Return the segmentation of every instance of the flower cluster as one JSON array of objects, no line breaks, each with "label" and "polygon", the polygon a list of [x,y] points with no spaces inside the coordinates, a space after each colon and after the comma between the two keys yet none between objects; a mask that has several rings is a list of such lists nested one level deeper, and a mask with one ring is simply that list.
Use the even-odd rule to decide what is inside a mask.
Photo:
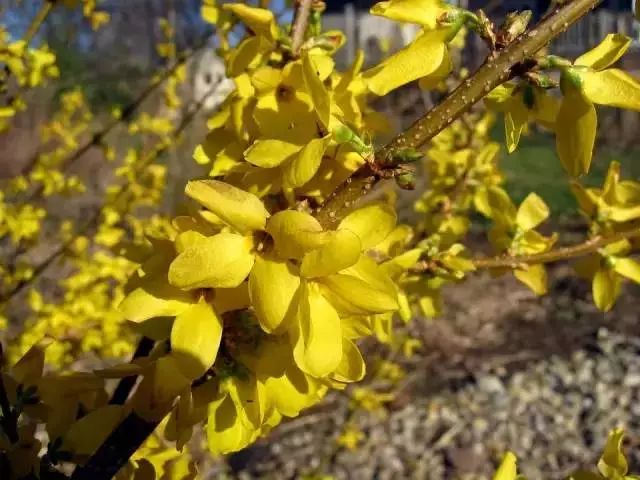
[{"label": "flower cluster", "polygon": [[[153,239],[153,252],[130,283],[130,292],[120,307],[127,319],[138,323],[142,333],[158,341],[169,340],[170,350],[146,367],[145,380],[170,370],[173,374],[160,385],[149,385],[148,396],[172,399],[171,394],[196,397],[196,391],[209,392],[202,400],[210,405],[191,418],[174,409],[176,438],[180,438],[205,416],[209,416],[209,439],[212,450],[224,452],[238,450],[285,416],[296,416],[300,410],[318,401],[329,387],[340,388],[363,377],[366,369],[355,341],[390,321],[391,315],[398,308],[395,284],[373,258],[386,252],[385,240],[395,227],[395,212],[386,204],[374,203],[355,210],[340,222],[336,230],[325,230],[313,216],[302,211],[287,209],[270,214],[261,200],[254,195],[217,180],[190,181],[185,192],[201,206],[194,216],[177,217],[173,222],[174,235]],[[229,422],[215,421],[224,416]]]}]

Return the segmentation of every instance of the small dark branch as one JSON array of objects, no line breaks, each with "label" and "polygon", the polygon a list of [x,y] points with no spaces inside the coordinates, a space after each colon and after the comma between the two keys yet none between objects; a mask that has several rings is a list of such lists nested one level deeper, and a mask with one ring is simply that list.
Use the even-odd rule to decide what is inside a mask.
[{"label": "small dark branch", "polygon": [[480,258],[473,260],[474,265],[477,269],[484,268],[521,268],[528,265],[551,263],[580,257],[594,253],[600,249],[610,244],[629,239],[640,237],[640,228],[636,228],[631,230],[619,232],[608,236],[600,236],[594,237],[580,244],[560,248],[537,254],[514,256],[502,256],[491,258]]},{"label": "small dark branch", "polygon": [[304,41],[305,33],[307,29],[309,18],[311,11],[312,0],[297,0],[297,7],[295,13],[295,18],[292,31],[292,55],[297,56]]},{"label": "small dark branch", "polygon": [[[121,379],[116,387],[109,403],[116,405],[123,405],[127,400],[131,391],[135,384],[138,377],[137,375],[131,375]],[[140,340],[132,358],[132,361],[139,358],[148,356],[152,349],[155,343],[153,340],[147,337],[142,337]]]},{"label": "small dark branch", "polygon": [[144,419],[132,412],[119,424],[98,449],[89,459],[86,464],[77,467],[71,476],[71,480],[111,480],[141,446],[157,427],[160,421],[149,421]]},{"label": "small dark branch", "polygon": [[[7,393],[2,374],[0,372],[0,410],[2,414],[2,418],[0,422],[2,429],[8,438],[12,443],[17,443],[19,440],[18,427],[18,415],[12,407],[9,401],[8,393]],[[3,353],[1,343],[0,346],[0,362],[2,361]]]},{"label": "small dark branch", "polygon": [[16,284],[8,291],[0,295],[0,305],[2,305],[14,297],[18,295],[36,279],[58,258],[72,245],[72,239],[59,246],[41,263],[35,267],[30,277],[27,278],[20,281]]}]

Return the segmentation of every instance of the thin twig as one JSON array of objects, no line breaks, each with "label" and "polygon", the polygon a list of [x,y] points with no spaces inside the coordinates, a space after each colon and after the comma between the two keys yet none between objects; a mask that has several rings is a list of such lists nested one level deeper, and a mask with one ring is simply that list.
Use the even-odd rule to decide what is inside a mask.
[{"label": "thin twig", "polygon": [[141,446],[157,427],[161,421],[149,421],[132,412],[117,426],[89,459],[86,464],[77,467],[71,476],[71,480],[111,480],[122,467],[127,463],[129,459]]},{"label": "thin twig", "polygon": [[491,258],[479,258],[472,261],[476,268],[516,268],[528,265],[550,263],[588,255],[610,244],[618,242],[622,240],[640,237],[640,228],[636,228],[628,231],[619,232],[610,236],[602,237],[603,236],[594,237],[580,244],[560,248],[546,252],[536,254],[516,256],[503,256]]},{"label": "thin twig", "polygon": [[30,24],[22,40],[26,43],[26,46],[29,46],[31,42],[43,24],[50,13],[54,6],[55,1],[48,0],[44,0],[44,2]]},{"label": "thin twig", "polygon": [[[417,149],[424,145],[479,101],[491,91],[517,74],[521,75],[534,65],[534,62],[527,62],[533,55],[599,4],[603,0],[573,0],[565,3],[557,8],[552,15],[544,19],[502,50],[488,57],[484,64],[471,76],[463,82],[441,102],[383,147],[376,152],[375,157],[378,163],[383,165],[393,156],[394,152],[405,149]],[[316,215],[321,224],[327,227],[333,227],[352,209],[355,202],[383,178],[366,163],[335,191],[320,208]]]},{"label": "thin twig", "polygon": [[297,56],[304,41],[305,34],[308,26],[309,17],[311,12],[311,8],[312,0],[298,0],[295,14],[295,18],[292,30],[292,52],[294,56]]},{"label": "thin twig", "polygon": [[[18,417],[15,411],[10,404],[2,373],[0,373],[0,409],[2,416],[0,423],[2,429],[11,443],[17,443],[19,440],[18,427],[17,423],[18,421]],[[0,360],[2,360],[3,354],[2,346],[0,343]]]},{"label": "thin twig", "polygon": [[[123,378],[119,381],[116,387],[109,403],[113,405],[125,405],[131,391],[135,385],[138,375],[132,375]],[[140,340],[134,353],[132,358],[132,362],[139,358],[148,356],[152,349],[155,343],[152,339],[143,336]]]}]

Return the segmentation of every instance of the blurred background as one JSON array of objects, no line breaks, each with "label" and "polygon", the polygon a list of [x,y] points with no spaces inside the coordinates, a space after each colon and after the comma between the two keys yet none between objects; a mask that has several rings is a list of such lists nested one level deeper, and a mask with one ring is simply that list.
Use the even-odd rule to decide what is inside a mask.
[{"label": "blurred background", "polygon": [[[639,332],[640,288],[630,285],[613,310],[603,315],[590,302],[590,286],[573,278],[570,266],[550,267],[550,293],[540,300],[510,277],[494,279],[482,274],[446,291],[444,317],[434,320],[418,319],[407,328],[406,335],[420,340],[407,352],[390,352],[378,346],[370,346],[371,362],[403,367],[400,393],[389,399],[365,389],[358,395],[332,395],[316,409],[277,428],[269,438],[222,462],[203,457],[202,464],[210,478],[325,478],[321,474],[358,479],[427,478],[487,478],[504,449],[514,449],[528,478],[560,477],[571,470],[594,464],[609,429],[622,424],[632,435],[632,467],[640,468],[640,336]],[[192,160],[192,152],[207,134],[206,122],[231,88],[216,53],[213,27],[201,19],[201,0],[104,0],[98,4],[111,20],[95,32],[78,9],[57,9],[49,15],[33,42],[46,43],[58,58],[59,79],[26,94],[27,109],[18,113],[11,129],[0,134],[0,184],[29,171],[33,157],[48,148],[40,129],[57,110],[65,93],[80,88],[93,115],[84,142],[112,118],[113,112],[133,105],[151,118],[183,118],[196,103],[200,107],[179,142],[157,160],[168,168],[162,210],[171,213],[180,207],[185,180],[207,173]],[[539,193],[550,206],[555,217],[552,227],[570,238],[583,226],[560,163],[555,155],[553,137],[532,128],[515,153],[501,156],[509,190],[518,202],[533,190]],[[362,48],[370,66],[409,42],[417,32],[412,25],[401,26],[367,13],[374,2],[326,0],[325,29],[343,29],[349,40],[336,56],[339,67],[346,68]],[[625,33],[634,40],[620,67],[640,76],[640,25],[634,21],[629,0],[605,0],[600,7],[558,38],[550,50],[571,59],[597,44],[609,32]],[[600,111],[599,139],[594,166],[585,183],[599,185],[612,158],[622,162],[622,176],[640,180],[640,116],[636,112]],[[68,170],[84,180],[88,191],[70,200],[53,196],[45,205],[52,218],[81,218],[101,206],[105,189],[113,180],[114,164],[106,161],[104,149],[89,147]],[[376,103],[398,129],[411,123],[439,99],[411,84]],[[169,112],[158,90],[137,101],[153,78],[173,65],[179,52],[185,52],[186,79],[178,85],[182,106]],[[0,21],[11,37],[21,37],[42,3],[34,0],[1,0]],[[550,3],[542,0],[460,1],[459,6],[483,10],[498,24],[510,10],[531,9],[535,20],[543,15]],[[470,39],[461,54],[462,65],[472,71],[482,62],[487,51],[481,42]],[[122,124],[109,131],[109,143],[120,152],[145,140],[132,138]],[[175,55],[160,55],[157,47],[164,36],[161,19],[167,20],[174,32]],[[270,2],[283,24],[291,20],[291,9],[281,0]],[[482,249],[485,224],[477,223],[474,240]],[[18,319],[27,290],[10,309]],[[365,411],[355,418],[350,414],[352,402],[359,402]],[[501,141],[504,135],[500,120],[492,134]],[[54,272],[46,275],[53,290],[59,279]],[[411,217],[411,197],[407,197],[405,217]],[[46,256],[46,249],[29,255]]]}]

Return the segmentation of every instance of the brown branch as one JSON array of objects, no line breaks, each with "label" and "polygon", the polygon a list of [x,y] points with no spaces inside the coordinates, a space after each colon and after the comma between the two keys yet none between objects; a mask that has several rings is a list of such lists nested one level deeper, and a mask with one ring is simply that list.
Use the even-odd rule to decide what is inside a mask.
[{"label": "brown branch", "polygon": [[550,263],[588,255],[608,245],[622,240],[640,237],[640,227],[630,230],[616,233],[612,235],[604,237],[600,236],[592,238],[580,244],[560,248],[546,252],[536,254],[516,256],[502,256],[491,258],[480,258],[473,260],[474,265],[477,269],[486,268],[516,268],[527,265]]},{"label": "brown branch", "polygon": [[[10,442],[15,444],[19,441],[18,426],[18,416],[17,414],[10,404],[3,377],[0,371],[0,412],[2,413],[2,417],[0,420],[0,425]],[[1,343],[0,346],[0,361],[3,361],[3,351]]]},{"label": "brown branch", "polygon": [[[110,400],[109,404],[118,405],[125,405],[130,393],[133,388],[138,377],[137,375],[132,375],[123,378],[119,381]],[[139,358],[148,356],[152,349],[155,343],[152,339],[143,336],[140,340],[132,358],[132,362]]]},{"label": "brown branch", "polygon": [[39,30],[50,13],[55,4],[55,0],[44,0],[44,2],[29,26],[23,38],[23,39],[28,47]]},{"label": "brown branch", "polygon": [[[569,27],[598,5],[603,0],[573,0],[558,6],[552,14],[538,23],[501,51],[489,56],[481,67],[442,101],[387,144],[376,152],[377,163],[384,164],[392,157],[394,152],[405,149],[417,149],[425,144],[495,88],[517,74],[521,75],[533,66],[535,62],[525,62],[532,56]],[[327,227],[332,227],[349,212],[355,202],[383,178],[367,164],[362,167],[346,182],[336,189],[316,214],[319,221]]]},{"label": "brown branch", "polygon": [[291,48],[293,56],[297,56],[304,41],[304,38],[308,25],[309,18],[311,11],[312,0],[298,0],[296,3],[297,5],[295,13],[295,17],[292,29],[292,44]]},{"label": "brown branch", "polygon": [[71,480],[111,480],[153,432],[159,424],[161,419],[157,421],[149,421],[132,412],[121,422],[100,446],[96,452],[90,457],[86,464],[77,467],[71,476]]}]

